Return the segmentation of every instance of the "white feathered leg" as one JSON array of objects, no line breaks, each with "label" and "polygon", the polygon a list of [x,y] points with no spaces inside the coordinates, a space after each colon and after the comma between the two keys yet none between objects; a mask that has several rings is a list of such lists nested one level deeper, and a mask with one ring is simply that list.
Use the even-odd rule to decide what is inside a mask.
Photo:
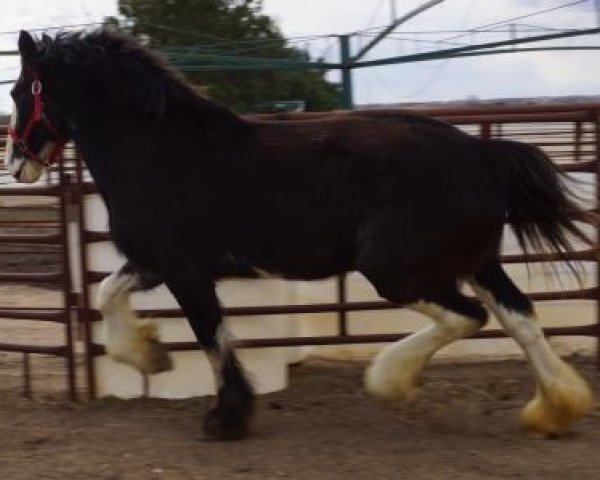
[{"label": "white feathered leg", "polygon": [[131,365],[144,374],[154,374],[172,369],[172,363],[168,352],[159,342],[157,329],[156,325],[148,321],[139,320],[131,308],[130,301],[131,290],[137,285],[136,275],[119,271],[111,274],[101,282],[98,294],[98,301],[105,325],[105,346],[108,355],[115,360]]},{"label": "white feathered leg", "polygon": [[548,343],[533,313],[519,312],[500,304],[491,292],[473,282],[472,286],[477,295],[493,312],[508,334],[513,337],[522,348],[532,367],[537,381],[536,395],[524,408],[521,413],[521,420],[526,429],[548,436],[559,434],[573,422],[593,408],[593,397],[590,389],[585,380],[556,354]]},{"label": "white feathered leg", "polygon": [[383,348],[375,358],[365,374],[365,383],[367,390],[377,397],[392,402],[400,402],[410,400],[419,393],[418,380],[420,373],[433,354],[446,345],[458,339],[463,338],[472,334],[482,327],[482,323],[470,318],[458,314],[433,303],[420,302],[406,307],[425,314],[434,320],[435,324]]}]

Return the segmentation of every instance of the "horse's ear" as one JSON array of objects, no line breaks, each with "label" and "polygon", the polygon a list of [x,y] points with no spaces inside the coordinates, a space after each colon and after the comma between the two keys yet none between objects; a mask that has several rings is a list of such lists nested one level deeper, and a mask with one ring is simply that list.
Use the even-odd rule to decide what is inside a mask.
[{"label": "horse's ear", "polygon": [[23,63],[30,65],[36,61],[37,57],[37,49],[35,41],[27,31],[21,30],[18,41],[18,47]]}]

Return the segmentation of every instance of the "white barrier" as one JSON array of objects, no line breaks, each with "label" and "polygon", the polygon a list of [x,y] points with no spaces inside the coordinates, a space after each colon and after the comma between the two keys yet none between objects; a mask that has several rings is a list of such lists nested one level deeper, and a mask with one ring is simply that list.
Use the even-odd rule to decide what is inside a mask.
[{"label": "white barrier", "polygon": [[[215,391],[212,371],[204,353],[199,352],[172,352],[175,370],[152,376],[149,381],[149,396],[165,398],[181,398],[211,394]],[[284,348],[262,348],[239,351],[239,358],[257,392],[264,393],[282,389],[287,386],[287,369],[291,352]],[[292,284],[279,280],[256,280],[252,281],[228,280],[220,283],[218,287],[219,296],[224,306],[238,306],[293,303],[294,299]],[[143,377],[131,367],[114,361],[106,355],[95,358],[96,381],[97,395],[102,396],[110,395],[127,398],[143,395]],[[229,318],[224,321],[235,338],[254,338],[281,337],[290,335],[291,321],[287,316],[272,315],[270,316]],[[111,272],[119,268],[126,260],[118,254],[111,242],[99,242],[88,245],[88,268],[93,271]],[[163,285],[152,291],[132,294],[132,306],[136,309],[155,309],[178,308],[176,301]],[[162,341],[183,342],[196,341],[192,331],[185,319],[173,319],[155,318]],[[87,195],[84,201],[86,230],[97,232],[106,231],[108,223],[105,207],[99,195]],[[93,327],[93,342],[104,344],[104,325],[98,321]],[[90,286],[91,308],[98,308],[96,297],[98,284]]]},{"label": "white barrier", "polygon": [[[368,358],[379,350],[380,344],[266,348],[239,350],[239,357],[257,392],[264,393],[286,388],[288,364],[302,359],[308,355],[326,356],[341,359]],[[237,306],[330,303],[336,300],[336,288],[335,279],[312,282],[288,282],[280,280],[226,280],[218,285],[218,294],[223,304],[228,307]],[[336,335],[338,316],[333,313],[298,315],[273,315],[227,318],[225,323],[235,338],[259,338]],[[173,352],[175,370],[152,376],[149,382],[149,396],[165,398],[183,398],[214,393],[213,375],[207,360],[202,352]],[[417,313],[405,310],[348,313],[349,334],[394,333],[415,331],[428,324],[429,320]],[[112,395],[125,398],[140,396],[143,392],[143,377],[131,367],[115,362],[105,355],[95,359],[98,396]],[[549,301],[537,306],[540,321],[544,327],[589,324],[595,322],[595,307],[593,301]],[[462,340],[444,348],[436,357],[465,360],[487,358],[503,358],[523,355],[511,339],[491,340]],[[529,270],[523,265],[507,265],[507,271],[523,291],[543,291],[551,289],[578,289],[579,285],[563,266],[557,279],[537,265],[530,265]],[[89,270],[110,272],[118,268],[124,262],[109,241],[88,245]],[[177,304],[165,287],[161,287],[146,293],[135,293],[132,298],[134,308],[147,309],[176,308]],[[184,319],[156,319],[162,341],[194,341],[193,333]],[[86,229],[92,231],[105,231],[108,224],[104,206],[98,195],[88,195],[85,200]],[[373,289],[358,273],[348,275],[347,296],[349,301],[370,301],[378,298]],[[564,337],[550,340],[561,354],[577,352],[590,353],[594,350],[595,339],[586,337]],[[585,265],[584,286],[594,286],[596,274],[593,266]],[[514,236],[507,232],[504,253],[518,253]],[[94,328],[93,336],[95,342],[103,344],[103,326],[99,321]],[[91,288],[92,307],[97,308],[95,301],[97,285]],[[492,319],[487,328],[499,328],[497,322]]]}]

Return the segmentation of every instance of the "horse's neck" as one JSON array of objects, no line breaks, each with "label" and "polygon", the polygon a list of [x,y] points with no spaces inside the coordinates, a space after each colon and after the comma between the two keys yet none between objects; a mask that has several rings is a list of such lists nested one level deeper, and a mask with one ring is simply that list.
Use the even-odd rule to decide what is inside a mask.
[{"label": "horse's neck", "polygon": [[149,177],[160,179],[165,170],[179,170],[178,160],[187,161],[193,157],[194,170],[189,174],[202,175],[205,160],[207,168],[214,169],[215,165],[211,157],[217,153],[220,161],[227,162],[226,158],[237,158],[236,151],[244,150],[252,130],[246,122],[225,108],[209,102],[208,108],[195,110],[189,106],[185,109],[169,109],[163,118],[138,116],[127,113],[127,109],[120,106],[111,111],[91,109],[79,119],[75,141],[85,160],[95,182],[106,192],[125,191],[137,172],[150,169],[158,170],[163,173],[157,175],[150,173]]},{"label": "horse's neck", "polygon": [[95,182],[104,196],[110,191],[118,187],[121,177],[118,172],[122,166],[119,153],[119,145],[126,147],[126,141],[127,131],[110,118],[119,118],[114,115],[99,111],[95,113],[94,109],[90,109],[77,118],[76,127],[73,139],[78,151],[82,156]]}]

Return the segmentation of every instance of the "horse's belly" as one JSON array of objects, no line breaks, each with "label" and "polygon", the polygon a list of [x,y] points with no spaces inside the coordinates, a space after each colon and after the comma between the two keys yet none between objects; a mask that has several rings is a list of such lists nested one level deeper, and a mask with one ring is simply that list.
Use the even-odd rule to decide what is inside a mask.
[{"label": "horse's belly", "polygon": [[334,244],[321,243],[317,242],[313,243],[296,244],[292,242],[282,242],[274,244],[266,243],[260,248],[253,251],[246,251],[233,253],[238,257],[252,266],[257,276],[264,278],[269,277],[277,277],[289,279],[299,279],[308,280],[325,278],[354,269],[354,247],[347,244],[338,242]]}]

